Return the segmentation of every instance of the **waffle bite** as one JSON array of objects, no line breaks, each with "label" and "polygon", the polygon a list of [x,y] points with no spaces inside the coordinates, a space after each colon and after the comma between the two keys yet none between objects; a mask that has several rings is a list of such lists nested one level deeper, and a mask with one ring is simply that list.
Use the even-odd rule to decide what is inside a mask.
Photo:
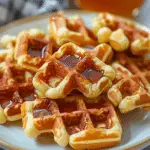
[{"label": "waffle bite", "polygon": [[96,45],[97,43],[96,38],[90,29],[88,29],[85,25],[83,21],[80,17],[76,16],[68,18],[65,17],[63,13],[59,12],[61,13],[58,13],[51,15],[49,25],[49,32],[50,38],[54,40],[57,44],[57,45],[61,45],[60,46],[68,42],[72,42],[80,46],[87,45]]},{"label": "waffle bite", "polygon": [[38,99],[35,101],[26,102],[22,105],[21,110],[23,118],[23,124],[24,130],[26,135],[32,138],[36,138],[38,136],[44,133],[54,133],[54,140],[61,146],[65,146],[69,143],[72,148],[77,149],[91,149],[98,148],[107,147],[115,145],[120,142],[122,131],[121,126],[116,113],[113,107],[104,96],[91,100],[88,102],[86,98],[81,95],[72,95],[63,99],[59,99],[56,101],[49,99],[43,99],[45,100]]},{"label": "waffle bite", "polygon": [[142,70],[133,62],[131,58],[129,58],[126,54],[122,53],[121,53],[116,56],[118,58],[117,61],[112,64],[112,67],[115,69],[116,73],[116,77],[114,81],[115,84],[108,90],[108,94],[107,94],[109,99],[115,106],[119,106],[120,111],[123,113],[129,112],[130,111],[136,108],[141,107],[139,108],[149,109],[150,105],[150,101],[149,84],[149,71],[147,70]]},{"label": "waffle bite", "polygon": [[21,31],[17,37],[16,44],[15,48],[14,57],[18,64],[25,68],[26,69],[36,72],[39,68],[45,61],[49,56],[50,55],[52,54],[54,49],[53,44],[51,41],[47,40],[46,36],[41,30],[37,29],[31,29],[27,31]]},{"label": "waffle bite", "polygon": [[93,31],[97,37],[100,44],[101,43],[105,43],[109,42],[114,50],[117,51],[124,51],[128,49],[129,48],[129,44],[131,44],[131,51],[135,54],[139,53],[139,51],[143,53],[144,51],[145,53],[145,46],[149,38],[148,37],[148,32],[145,31],[137,27],[137,25],[135,25],[135,23],[123,18],[107,13],[101,13],[95,17],[92,23],[93,23],[92,26]]},{"label": "waffle bite", "polygon": [[[42,97],[46,97],[54,99],[66,97],[70,92],[76,89],[77,90],[84,94],[85,96],[89,98],[93,98],[98,96],[103,92],[107,90],[111,85],[112,81],[115,77],[115,72],[111,66],[107,65],[101,61],[101,60],[94,56],[93,57],[94,51],[87,51],[72,43],[67,43],[60,47],[60,49],[52,55],[52,56],[38,71],[35,75],[33,79],[33,84],[36,89],[39,96]],[[96,50],[94,54],[98,55]]]}]

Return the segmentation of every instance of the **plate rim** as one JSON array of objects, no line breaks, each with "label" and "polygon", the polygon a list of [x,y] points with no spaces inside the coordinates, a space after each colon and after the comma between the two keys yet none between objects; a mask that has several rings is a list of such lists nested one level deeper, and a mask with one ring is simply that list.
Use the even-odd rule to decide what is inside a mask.
[{"label": "plate rim", "polygon": [[[15,20],[10,22],[6,24],[1,26],[0,28],[0,32],[3,32],[8,29],[15,25],[16,26],[21,24],[26,23],[37,20],[46,18],[52,14],[58,13],[56,12],[49,12],[51,13],[47,13],[39,15],[31,16]],[[94,13],[99,13],[98,11],[94,11],[82,10],[71,9],[69,10],[57,11],[60,12],[64,12],[65,14],[72,13],[79,13],[77,14],[81,13],[79,14],[85,13],[89,13],[87,14]]]},{"label": "plate rim", "polygon": [[[33,21],[42,19],[47,18],[52,14],[54,14],[57,12],[51,12],[53,13],[49,13],[33,16],[31,16],[24,18],[13,21],[7,24],[0,27],[0,33],[6,32],[5,31],[13,26],[18,26],[24,23],[28,23]],[[70,10],[65,10],[61,12],[64,12],[66,14],[72,13],[73,14],[83,14],[88,13],[86,14],[97,13],[104,13],[99,11],[95,11],[81,10],[72,9]],[[1,139],[0,140],[0,146],[2,146],[11,150],[23,150],[26,148],[22,147],[16,146],[12,144],[10,144],[5,141]],[[137,27],[142,28],[148,31],[149,32],[150,32],[150,28],[148,28],[148,27],[137,22],[129,18],[123,17],[118,15],[114,15],[116,16],[120,19],[122,20],[122,19],[127,21],[128,22],[134,23]],[[137,148],[145,143],[149,141],[150,143],[150,137],[147,138],[131,146],[126,147],[125,150],[132,150],[133,148]]]}]

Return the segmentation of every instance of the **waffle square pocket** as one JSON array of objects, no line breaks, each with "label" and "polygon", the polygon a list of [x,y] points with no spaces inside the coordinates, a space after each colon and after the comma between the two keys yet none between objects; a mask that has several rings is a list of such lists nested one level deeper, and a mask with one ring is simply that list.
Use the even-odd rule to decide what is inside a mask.
[{"label": "waffle square pocket", "polygon": [[16,44],[14,52],[14,57],[18,64],[26,69],[36,72],[41,66],[48,58],[53,52],[54,48],[55,50],[53,43],[47,39],[45,34],[39,30],[37,29],[32,29],[24,31],[23,31],[19,33],[16,39]]}]

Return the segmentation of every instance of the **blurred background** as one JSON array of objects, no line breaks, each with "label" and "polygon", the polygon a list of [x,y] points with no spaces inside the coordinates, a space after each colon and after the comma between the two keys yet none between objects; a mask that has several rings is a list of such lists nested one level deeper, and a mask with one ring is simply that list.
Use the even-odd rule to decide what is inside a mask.
[{"label": "blurred background", "polygon": [[7,24],[7,23],[24,17],[37,15],[46,13],[53,12],[60,10],[75,9],[89,10],[100,11],[107,11],[111,12],[115,14],[121,15],[132,18],[139,22],[144,24],[150,27],[150,16],[147,14],[150,14],[150,0],[93,0],[43,0],[0,0],[0,26]]}]

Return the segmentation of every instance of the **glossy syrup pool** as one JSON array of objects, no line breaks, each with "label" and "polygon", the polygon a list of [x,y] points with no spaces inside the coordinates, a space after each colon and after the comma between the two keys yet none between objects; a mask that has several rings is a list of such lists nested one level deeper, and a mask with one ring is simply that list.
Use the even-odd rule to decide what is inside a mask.
[{"label": "glossy syrup pool", "polygon": [[51,115],[51,112],[45,109],[35,109],[33,112],[33,114],[34,118],[38,118],[46,116]]},{"label": "glossy syrup pool", "polygon": [[81,57],[77,55],[67,55],[58,60],[61,62],[66,66],[70,68],[71,68],[75,67],[77,63],[81,60]]},{"label": "glossy syrup pool", "polygon": [[35,99],[34,94],[30,94],[32,95],[28,95],[23,98],[25,102],[26,101],[33,101]]},{"label": "glossy syrup pool", "polygon": [[4,100],[0,102],[1,105],[4,110],[6,107],[8,107],[6,108],[13,106],[14,104],[14,102],[10,100]]},{"label": "glossy syrup pool", "polygon": [[93,83],[99,82],[97,81],[103,76],[103,72],[100,72],[93,69],[86,69],[82,74],[85,78],[89,80]]},{"label": "glossy syrup pool", "polygon": [[68,112],[73,112],[77,110],[77,106],[76,102],[66,102],[62,101],[64,102],[59,102],[57,103],[59,108],[60,113],[66,112],[70,113]]},{"label": "glossy syrup pool", "polygon": [[39,56],[43,58],[44,57],[47,46],[47,45],[43,47],[38,49],[36,48],[29,47],[28,50],[28,55],[32,56],[33,57],[39,57]]},{"label": "glossy syrup pool", "polygon": [[82,47],[84,49],[92,51],[90,50],[94,50],[95,47],[91,45],[86,46]]}]

